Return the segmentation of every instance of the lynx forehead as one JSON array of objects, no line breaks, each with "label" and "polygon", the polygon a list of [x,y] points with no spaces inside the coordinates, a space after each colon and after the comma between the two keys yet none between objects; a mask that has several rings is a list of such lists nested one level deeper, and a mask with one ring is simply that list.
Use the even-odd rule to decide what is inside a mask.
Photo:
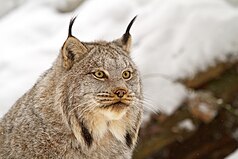
[{"label": "lynx forehead", "polygon": [[72,35],[72,27],[76,18],[71,19],[68,32],[68,37],[61,48],[60,53],[53,65],[37,82],[29,91],[19,99],[5,116],[0,121],[0,158],[55,158],[70,159],[74,158],[87,159],[130,159],[137,140],[139,129],[141,122],[143,108],[142,106],[143,100],[141,84],[139,73],[135,65],[130,57],[131,37],[129,32],[135,18],[131,21],[122,37],[113,41],[82,42]]}]

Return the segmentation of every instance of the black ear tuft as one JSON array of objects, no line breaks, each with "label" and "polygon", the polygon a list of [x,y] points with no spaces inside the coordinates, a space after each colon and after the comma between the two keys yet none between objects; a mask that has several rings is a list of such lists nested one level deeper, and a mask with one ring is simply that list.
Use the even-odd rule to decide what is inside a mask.
[{"label": "black ear tuft", "polygon": [[122,39],[123,44],[126,44],[128,41],[130,37],[130,29],[134,22],[137,17],[137,14],[130,22],[128,26],[127,27],[126,31],[123,36]]},{"label": "black ear tuft", "polygon": [[69,25],[68,33],[68,37],[72,37],[72,27],[76,18],[78,17],[76,16],[72,18],[71,19]]}]

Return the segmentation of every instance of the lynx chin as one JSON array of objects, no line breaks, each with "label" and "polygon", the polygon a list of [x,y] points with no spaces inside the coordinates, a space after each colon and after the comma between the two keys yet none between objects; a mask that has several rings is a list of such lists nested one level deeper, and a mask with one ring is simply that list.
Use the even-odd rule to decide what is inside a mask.
[{"label": "lynx chin", "polygon": [[129,31],[136,17],[132,19],[122,37],[113,41],[82,42],[72,35],[72,27],[76,17],[73,17],[69,23],[68,36],[61,49],[59,55],[53,64],[53,66],[42,75],[33,87],[20,98],[5,115],[0,121],[0,159],[31,159],[35,158],[44,159],[48,158],[57,159],[130,159],[136,144],[143,111],[143,99],[140,76],[136,67],[130,57],[131,37]]}]

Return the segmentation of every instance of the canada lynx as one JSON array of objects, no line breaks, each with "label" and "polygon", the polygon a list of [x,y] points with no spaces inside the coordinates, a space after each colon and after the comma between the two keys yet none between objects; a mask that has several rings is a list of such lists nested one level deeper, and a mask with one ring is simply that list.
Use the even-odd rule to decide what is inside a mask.
[{"label": "canada lynx", "polygon": [[71,19],[69,26],[68,37],[61,48],[61,52],[51,68],[43,74],[36,84],[25,94],[20,98],[4,117],[0,120],[0,158],[7,159],[17,158],[22,159],[27,158],[31,159],[35,158],[86,159],[128,159],[132,157],[132,152],[136,144],[142,113],[142,94],[140,77],[135,65],[129,56],[130,52],[131,38],[129,31],[135,19],[130,22],[124,35],[119,39],[110,42],[100,41],[89,43],[79,41],[76,37],[72,36],[71,29],[76,17]]}]

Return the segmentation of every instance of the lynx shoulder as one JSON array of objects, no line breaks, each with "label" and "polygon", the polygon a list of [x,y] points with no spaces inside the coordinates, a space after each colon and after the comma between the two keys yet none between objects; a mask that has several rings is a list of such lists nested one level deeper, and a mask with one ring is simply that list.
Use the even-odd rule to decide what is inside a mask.
[{"label": "lynx shoulder", "polygon": [[0,158],[49,158],[72,159],[76,158],[85,159],[109,159],[113,158],[122,159],[127,159],[131,158],[133,150],[136,144],[143,108],[142,103],[142,91],[139,73],[130,57],[131,36],[129,31],[135,19],[131,21],[122,37],[113,41],[82,42],[72,35],[71,29],[76,18],[72,18],[69,25],[68,36],[62,47],[59,55],[51,68],[42,75],[33,87],[20,98],[5,115],[0,121]]}]

